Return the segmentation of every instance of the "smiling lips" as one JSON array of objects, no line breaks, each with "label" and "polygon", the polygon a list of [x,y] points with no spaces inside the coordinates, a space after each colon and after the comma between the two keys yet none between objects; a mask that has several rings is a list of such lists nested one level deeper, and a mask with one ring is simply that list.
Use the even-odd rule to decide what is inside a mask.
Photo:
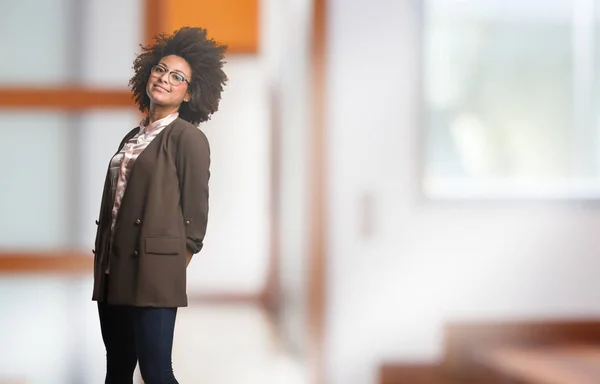
[{"label": "smiling lips", "polygon": [[157,84],[155,84],[154,83],[153,88],[161,92],[170,92],[167,89]]}]

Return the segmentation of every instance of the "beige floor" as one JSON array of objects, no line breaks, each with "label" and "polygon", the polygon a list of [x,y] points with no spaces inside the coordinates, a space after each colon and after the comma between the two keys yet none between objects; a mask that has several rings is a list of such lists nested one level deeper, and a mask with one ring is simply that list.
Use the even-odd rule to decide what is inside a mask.
[{"label": "beige floor", "polygon": [[272,328],[264,313],[254,306],[211,306],[186,309],[178,320],[173,358],[175,371],[179,380],[183,383],[230,383],[299,384],[304,383],[302,368],[298,361],[283,353]]},{"label": "beige floor", "polygon": [[[104,351],[99,331],[95,304],[89,300],[89,279],[69,279],[39,276],[23,277],[0,276],[0,384],[102,384],[104,371]],[[283,351],[265,314],[258,308],[252,305],[213,305],[184,308],[178,312],[173,359],[174,369],[179,382],[183,384],[307,384],[303,366],[297,359]]]}]

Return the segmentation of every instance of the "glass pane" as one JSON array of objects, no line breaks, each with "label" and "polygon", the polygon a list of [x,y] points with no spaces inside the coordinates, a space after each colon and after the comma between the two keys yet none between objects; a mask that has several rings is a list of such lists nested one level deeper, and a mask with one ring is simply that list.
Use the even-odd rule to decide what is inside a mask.
[{"label": "glass pane", "polygon": [[142,0],[123,1],[119,0],[85,1],[85,16],[86,22],[82,26],[86,42],[83,47],[83,81],[87,84],[102,88],[126,88],[129,78],[133,75],[132,64],[136,54],[140,51],[139,44],[143,43],[142,38],[143,4]]},{"label": "glass pane", "polygon": [[0,14],[0,50],[2,57],[0,64],[0,85],[11,84],[57,84],[62,83],[69,79],[69,74],[72,70],[69,63],[73,61],[70,52],[69,28],[73,23],[69,22],[69,8],[70,0],[20,0],[2,3],[2,10]]},{"label": "glass pane", "polygon": [[583,189],[598,191],[595,117],[591,110],[592,95],[587,86],[591,81],[592,50],[593,46],[580,43],[594,37],[583,26],[591,20],[575,1],[565,0],[546,1],[490,0],[469,1],[428,0],[425,7],[425,64],[424,69],[426,142],[425,185],[426,193],[434,195],[447,187],[461,189],[468,194],[483,190],[509,194],[529,191]]},{"label": "glass pane", "polygon": [[25,248],[51,248],[60,247],[70,243],[69,225],[70,221],[70,208],[68,204],[72,179],[69,172],[70,152],[68,117],[61,113],[0,111],[0,135],[4,149],[0,153],[0,162],[4,172],[0,189],[0,249]]},{"label": "glass pane", "polygon": [[78,246],[87,251],[93,249],[96,229],[95,221],[98,217],[104,181],[109,161],[116,151],[121,140],[128,132],[139,124],[142,115],[133,110],[100,110],[82,114],[78,119],[79,135],[81,148],[79,162],[81,169],[79,173],[78,187],[80,206],[76,213],[78,222],[80,223],[76,241]]}]

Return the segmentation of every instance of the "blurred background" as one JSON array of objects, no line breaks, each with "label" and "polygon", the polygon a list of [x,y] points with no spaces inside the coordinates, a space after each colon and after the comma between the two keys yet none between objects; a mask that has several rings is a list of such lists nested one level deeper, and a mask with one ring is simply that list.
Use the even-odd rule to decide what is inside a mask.
[{"label": "blurred background", "polygon": [[136,53],[159,32],[171,32],[185,25],[206,27],[210,36],[230,46],[225,70],[229,78],[218,113],[201,127],[212,144],[211,208],[205,246],[188,267],[189,307],[178,312],[173,360],[176,375],[181,383],[367,384],[528,383],[584,384],[600,382],[600,261],[596,231],[600,224],[600,0],[4,0],[0,0],[0,161],[5,172],[0,185],[0,384],[103,384],[105,360],[95,303],[91,301],[93,242],[106,166],[123,136],[143,119],[131,101],[127,85]]}]

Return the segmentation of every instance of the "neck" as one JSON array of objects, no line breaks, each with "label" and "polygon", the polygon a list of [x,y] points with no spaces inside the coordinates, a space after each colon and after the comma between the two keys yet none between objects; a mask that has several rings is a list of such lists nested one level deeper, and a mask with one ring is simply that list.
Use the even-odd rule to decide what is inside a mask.
[{"label": "neck", "polygon": [[152,103],[150,107],[148,115],[149,123],[152,123],[156,121],[166,117],[169,115],[178,111],[178,108],[164,106],[156,105]]}]

